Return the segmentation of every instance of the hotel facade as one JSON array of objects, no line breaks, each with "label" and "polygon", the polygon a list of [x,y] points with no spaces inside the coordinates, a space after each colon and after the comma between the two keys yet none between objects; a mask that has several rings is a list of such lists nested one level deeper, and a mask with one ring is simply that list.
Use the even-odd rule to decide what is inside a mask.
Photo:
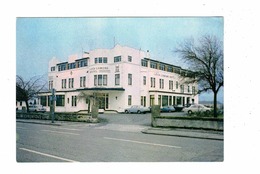
[{"label": "hotel facade", "polygon": [[[194,78],[193,73],[178,66],[151,59],[149,51],[144,51],[120,45],[116,45],[113,49],[96,49],[85,53],[80,56],[75,55],[69,56],[68,61],[62,62],[55,58],[53,58],[49,61],[48,74],[49,89],[55,88],[56,101],[55,112],[84,112],[88,110],[89,100],[79,100],[78,94],[83,91],[89,94],[99,93],[99,109],[106,111],[124,112],[124,110],[132,105],[142,105],[148,107],[154,105],[166,106],[167,105],[182,105],[194,103],[198,103],[198,96],[196,92],[198,87],[198,83],[188,84],[184,83],[185,79],[190,78]],[[50,111],[51,92],[44,92],[39,94],[40,104],[46,107],[47,111]]]}]

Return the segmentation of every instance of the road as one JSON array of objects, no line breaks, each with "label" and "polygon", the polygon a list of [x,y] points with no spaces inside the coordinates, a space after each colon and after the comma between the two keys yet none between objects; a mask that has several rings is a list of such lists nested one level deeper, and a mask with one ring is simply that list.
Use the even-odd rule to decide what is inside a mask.
[{"label": "road", "polygon": [[40,124],[24,123],[16,122],[17,134],[16,148],[17,152],[17,162],[163,162],[186,161],[223,161],[223,141],[178,137],[143,134],[141,131],[149,126],[150,114],[141,115],[129,114],[101,115],[101,116],[103,122],[98,124],[93,124],[70,122],[65,122],[60,126]]}]

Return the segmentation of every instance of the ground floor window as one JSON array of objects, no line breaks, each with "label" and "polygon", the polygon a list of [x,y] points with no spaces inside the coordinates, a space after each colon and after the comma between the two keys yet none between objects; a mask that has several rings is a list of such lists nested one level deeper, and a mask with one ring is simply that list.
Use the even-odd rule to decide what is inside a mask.
[{"label": "ground floor window", "polygon": [[108,104],[109,100],[109,94],[99,94],[98,99],[97,97],[99,104],[99,109],[108,109],[108,108],[109,104],[108,106],[109,102]]},{"label": "ground floor window", "polygon": [[72,96],[72,103],[71,101],[72,106],[77,106],[77,96]]},{"label": "ground floor window", "polygon": [[146,107],[146,96],[141,96],[141,105],[145,107]]},{"label": "ground floor window", "polygon": [[130,95],[128,95],[128,104],[129,106],[132,105],[132,96]]},{"label": "ground floor window", "polygon": [[56,95],[56,106],[64,106],[65,104],[65,95]]},{"label": "ground floor window", "polygon": [[150,106],[153,106],[154,105],[154,101],[155,99],[154,95],[150,95]]},{"label": "ground floor window", "polygon": [[161,95],[158,95],[158,105],[162,106],[161,105]]},{"label": "ground floor window", "polygon": [[168,106],[168,96],[164,95],[162,97],[162,106]]},{"label": "ground floor window", "polygon": [[47,106],[47,101],[46,97],[48,96],[40,96],[40,104],[43,106]]}]

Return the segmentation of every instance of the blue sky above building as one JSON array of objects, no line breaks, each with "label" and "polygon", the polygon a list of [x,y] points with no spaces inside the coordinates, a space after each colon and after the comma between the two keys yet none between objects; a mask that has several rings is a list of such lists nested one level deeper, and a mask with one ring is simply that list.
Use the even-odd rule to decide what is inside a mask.
[{"label": "blue sky above building", "polygon": [[[62,61],[66,61],[69,55],[77,53],[79,56],[83,51],[87,51],[99,48],[113,48],[114,44],[118,44],[144,50],[150,50],[151,58],[157,60],[176,65],[181,66],[185,68],[185,65],[173,50],[184,40],[192,37],[196,39],[206,34],[214,35],[223,40],[224,32],[224,19],[221,17],[168,17],[124,18],[126,17],[118,18],[112,18],[17,18],[16,25],[16,74],[28,79],[29,78],[36,75],[47,75],[48,69],[48,62],[52,57],[56,57]],[[211,100],[213,95],[207,94],[203,94],[201,100]],[[223,103],[223,90],[220,91],[219,100]]]}]

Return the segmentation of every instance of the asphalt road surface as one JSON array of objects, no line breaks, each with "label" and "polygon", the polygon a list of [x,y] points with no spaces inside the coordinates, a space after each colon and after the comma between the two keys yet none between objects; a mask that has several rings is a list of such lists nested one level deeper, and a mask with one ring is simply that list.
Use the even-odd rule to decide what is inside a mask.
[{"label": "asphalt road surface", "polygon": [[205,161],[223,161],[223,141],[202,139],[155,135],[145,134],[141,133],[141,130],[148,128],[150,121],[150,114],[137,115],[133,114],[127,114],[117,115],[109,114],[107,115],[101,115],[102,122],[97,124],[80,123],[72,122],[65,122],[60,126],[40,124],[25,123],[17,122],[16,125],[17,134],[16,143],[16,156],[17,162],[160,162]]}]

